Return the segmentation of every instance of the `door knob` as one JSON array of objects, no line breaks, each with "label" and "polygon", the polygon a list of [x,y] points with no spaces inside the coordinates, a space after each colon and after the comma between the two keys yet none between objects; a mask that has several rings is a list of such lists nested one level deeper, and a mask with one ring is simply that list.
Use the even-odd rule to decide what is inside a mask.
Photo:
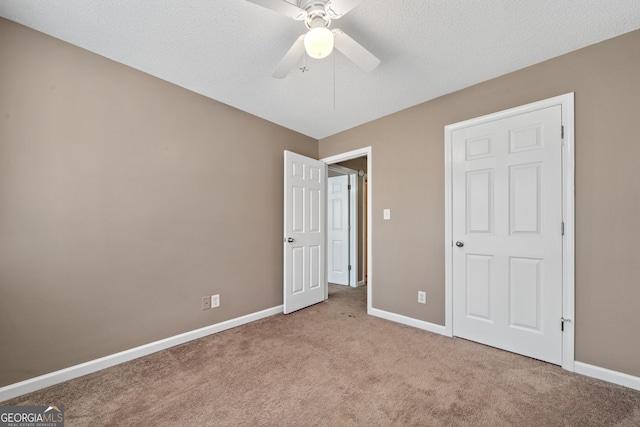
[{"label": "door knob", "polygon": [[457,247],[462,247],[464,246],[464,242],[462,241],[458,241],[455,243]]},{"label": "door knob", "polygon": [[290,237],[288,239],[287,237],[287,242],[291,243],[294,242],[294,239]]}]

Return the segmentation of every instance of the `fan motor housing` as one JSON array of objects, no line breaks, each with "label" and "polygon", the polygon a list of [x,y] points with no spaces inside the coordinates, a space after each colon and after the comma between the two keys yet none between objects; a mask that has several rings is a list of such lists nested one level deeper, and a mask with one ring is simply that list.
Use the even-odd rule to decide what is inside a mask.
[{"label": "fan motor housing", "polygon": [[308,12],[312,12],[310,11],[318,9],[324,11],[325,7],[326,1],[318,0],[298,0],[298,7],[307,11]]},{"label": "fan motor housing", "polygon": [[305,24],[308,29],[319,27],[324,27],[328,28],[332,20],[322,11],[312,11],[305,20]]}]

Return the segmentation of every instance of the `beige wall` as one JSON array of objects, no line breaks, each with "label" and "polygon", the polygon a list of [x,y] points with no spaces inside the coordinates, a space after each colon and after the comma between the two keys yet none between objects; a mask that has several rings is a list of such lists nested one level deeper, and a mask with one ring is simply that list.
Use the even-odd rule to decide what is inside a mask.
[{"label": "beige wall", "polygon": [[[317,158],[317,141],[252,116],[6,20],[0,19],[0,382],[2,386],[201,327],[282,304],[282,211],[283,149]],[[220,293],[221,308],[201,312],[201,296]]]},{"label": "beige wall", "polygon": [[[640,156],[640,30],[498,78],[411,108],[320,141],[319,154],[321,158],[372,145],[373,197],[373,307],[438,324],[444,325],[444,125],[570,92],[575,92],[576,136],[576,360],[640,377],[640,340],[637,335],[640,324],[640,246],[634,243],[640,236],[640,170],[638,163]],[[427,305],[416,303],[419,289],[427,290]],[[392,209],[391,221],[382,221],[383,208]]]}]

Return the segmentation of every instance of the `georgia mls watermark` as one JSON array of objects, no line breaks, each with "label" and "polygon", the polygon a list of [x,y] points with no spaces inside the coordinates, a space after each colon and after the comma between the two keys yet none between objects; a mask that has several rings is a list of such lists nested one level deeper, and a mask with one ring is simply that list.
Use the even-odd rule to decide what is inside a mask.
[{"label": "georgia mls watermark", "polygon": [[0,406],[0,427],[64,427],[64,406]]}]

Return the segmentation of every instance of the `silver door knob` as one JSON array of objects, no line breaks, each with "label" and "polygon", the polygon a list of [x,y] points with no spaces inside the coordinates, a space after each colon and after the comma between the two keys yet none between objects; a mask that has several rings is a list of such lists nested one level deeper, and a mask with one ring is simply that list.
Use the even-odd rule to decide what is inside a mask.
[{"label": "silver door knob", "polygon": [[294,239],[290,237],[288,239],[287,237],[287,242],[291,243],[294,242]]},{"label": "silver door knob", "polygon": [[464,246],[464,242],[462,241],[458,241],[455,243],[457,247],[462,247]]}]

